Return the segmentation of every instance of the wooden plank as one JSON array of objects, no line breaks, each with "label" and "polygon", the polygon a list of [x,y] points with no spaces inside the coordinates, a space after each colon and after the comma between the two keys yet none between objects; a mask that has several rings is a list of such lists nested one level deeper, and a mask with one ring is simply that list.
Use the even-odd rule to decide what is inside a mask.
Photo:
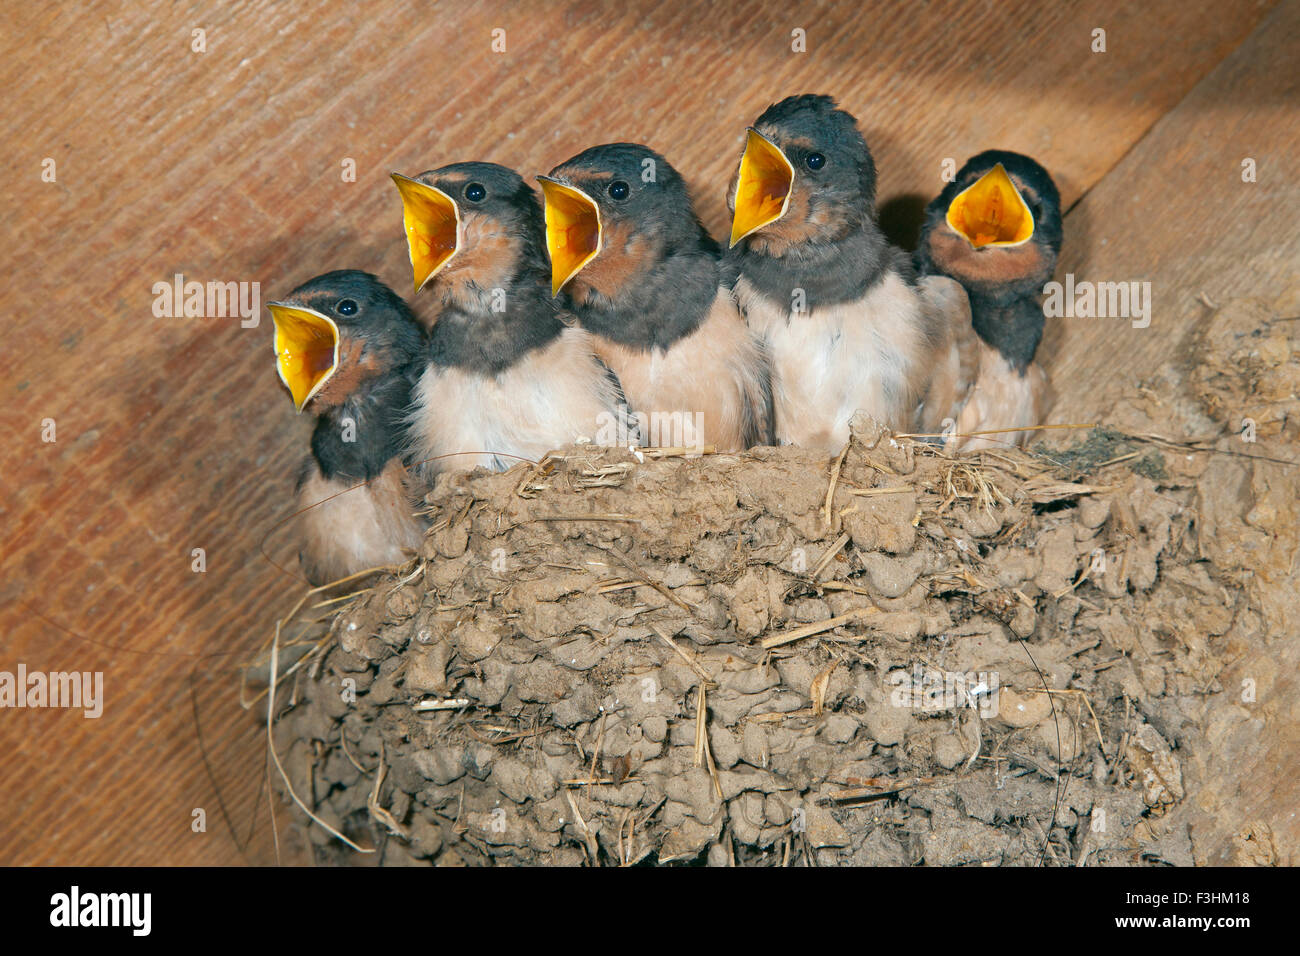
[{"label": "wooden plank", "polygon": [[[904,212],[938,190],[940,164],[994,144],[1033,152],[1055,171],[1068,202],[1085,193],[1263,18],[1271,3],[1165,0],[1122,12],[1102,5],[850,3],[780,5],[643,2],[622,5],[390,2],[329,10],[252,0],[236,5],[8,6],[2,15],[6,109],[0,122],[7,207],[0,234],[25,269],[0,292],[9,327],[0,450],[0,667],[105,670],[107,705],[98,721],[46,710],[0,714],[0,863],[224,863],[273,859],[265,805],[252,817],[265,762],[255,722],[234,705],[233,666],[300,590],[259,556],[260,540],[288,510],[292,473],[307,437],[272,375],[267,324],[247,330],[231,319],[155,319],[152,284],[172,277],[261,283],[263,301],[326,268],[367,267],[405,293],[409,276],[388,170],[416,171],[453,160],[481,157],[537,173],[593,142],[640,139],[664,151],[694,185],[703,219],[718,234],[726,227],[724,192],[747,125],[769,102],[791,92],[829,91],[860,116],[881,168],[882,195]],[[253,820],[253,843],[243,856],[223,824],[199,752],[188,700],[192,671],[212,769],[242,838]],[[1093,27],[1108,30],[1108,53],[1089,52]],[[190,832],[193,808],[207,809],[208,833]],[[290,564],[290,543],[272,536],[270,554]],[[193,547],[207,549],[207,573],[190,571]],[[43,419],[57,421],[58,442],[40,442]],[[43,158],[56,160],[57,183],[39,180]],[[206,29],[207,53],[190,51],[194,28]],[[792,30],[807,31],[807,53],[791,52]],[[492,52],[492,29],[506,30],[506,53]],[[344,158],[357,161],[356,183],[340,178]]]},{"label": "wooden plank", "polygon": [[[1056,421],[1087,421],[1106,406],[1109,382],[1131,384],[1181,358],[1200,319],[1208,313],[1201,294],[1215,303],[1246,294],[1274,299],[1300,271],[1300,125],[1300,74],[1282,66],[1300,38],[1300,3],[1283,3],[1241,48],[1216,69],[1167,115],[1072,209],[1066,219],[1064,245],[1056,280],[1073,273],[1077,282],[1151,282],[1152,311],[1149,328],[1137,328],[1125,318],[1064,318],[1048,321],[1040,356],[1050,370],[1058,398],[1052,417]],[[1257,181],[1244,183],[1242,162],[1255,159]]]}]

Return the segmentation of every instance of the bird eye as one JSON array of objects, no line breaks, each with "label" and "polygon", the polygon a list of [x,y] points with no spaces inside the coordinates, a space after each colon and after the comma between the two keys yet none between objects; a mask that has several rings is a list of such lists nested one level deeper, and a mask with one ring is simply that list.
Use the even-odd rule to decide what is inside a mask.
[{"label": "bird eye", "polygon": [[467,185],[464,192],[465,198],[470,202],[477,203],[482,201],[486,196],[486,188],[480,183],[474,182]]},{"label": "bird eye", "polygon": [[336,312],[340,315],[345,316],[350,316],[355,315],[358,311],[359,307],[356,301],[349,298],[339,300],[335,307]]},{"label": "bird eye", "polygon": [[807,155],[805,162],[806,166],[811,170],[816,171],[824,167],[826,162],[826,158],[822,153],[814,152]]},{"label": "bird eye", "polygon": [[609,184],[607,191],[609,196],[616,201],[621,201],[626,199],[630,193],[630,186],[624,181],[618,180]]}]

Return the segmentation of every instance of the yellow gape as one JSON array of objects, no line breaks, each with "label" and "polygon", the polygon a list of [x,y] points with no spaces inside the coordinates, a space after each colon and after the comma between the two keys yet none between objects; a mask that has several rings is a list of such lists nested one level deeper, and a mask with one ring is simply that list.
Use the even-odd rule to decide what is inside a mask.
[{"label": "yellow gape", "polygon": [[968,188],[957,195],[949,206],[946,218],[950,227],[963,236],[976,249],[989,246],[1016,246],[1030,239],[1034,231],[1033,215],[1001,162]]},{"label": "yellow gape", "polygon": [[780,219],[787,212],[794,175],[794,169],[782,150],[756,130],[749,128],[746,147],[741,161],[734,202],[735,206],[730,241],[730,247],[762,227]]},{"label": "yellow gape", "polygon": [[545,203],[546,244],[551,263],[553,296],[587,264],[598,255],[602,247],[602,228],[598,204],[582,191],[547,177],[538,177],[542,187]]},{"label": "yellow gape", "polygon": [[450,261],[457,249],[460,219],[457,203],[441,190],[393,172],[392,178],[402,198],[404,227],[408,242],[408,251],[413,270],[415,290],[417,294],[432,277]]},{"label": "yellow gape", "polygon": [[282,303],[269,303],[275,326],[274,345],[278,375],[290,391],[297,411],[301,412],[305,405],[335,372],[339,358],[339,334],[337,326],[332,319],[313,310]]}]

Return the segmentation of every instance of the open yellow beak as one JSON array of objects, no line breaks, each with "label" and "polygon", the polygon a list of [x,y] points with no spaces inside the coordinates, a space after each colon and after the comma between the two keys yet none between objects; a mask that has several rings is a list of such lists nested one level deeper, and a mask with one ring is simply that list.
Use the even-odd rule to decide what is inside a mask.
[{"label": "open yellow beak", "polygon": [[340,341],[338,327],[332,319],[313,310],[283,303],[270,303],[268,307],[272,314],[275,326],[274,345],[278,375],[291,393],[297,411],[301,412],[306,404],[334,373],[338,366]]},{"label": "open yellow beak", "polygon": [[794,169],[782,150],[755,129],[750,128],[741,162],[734,204],[735,206],[730,241],[730,247],[762,227],[780,219],[787,212],[794,176]]},{"label": "open yellow beak", "polygon": [[544,176],[538,176],[543,191],[547,249],[551,262],[553,297],[597,255],[602,249],[602,227],[598,204],[583,191]]},{"label": "open yellow beak", "polygon": [[431,278],[450,261],[457,249],[460,220],[458,205],[449,195],[434,187],[393,172],[391,176],[402,198],[404,227],[408,242],[409,257],[413,268],[415,290],[417,294]]},{"label": "open yellow beak", "polygon": [[1016,246],[1031,238],[1034,231],[1034,222],[1032,213],[1000,162],[972,185],[957,195],[949,206],[946,217],[949,226],[964,237],[976,249],[989,246]]}]

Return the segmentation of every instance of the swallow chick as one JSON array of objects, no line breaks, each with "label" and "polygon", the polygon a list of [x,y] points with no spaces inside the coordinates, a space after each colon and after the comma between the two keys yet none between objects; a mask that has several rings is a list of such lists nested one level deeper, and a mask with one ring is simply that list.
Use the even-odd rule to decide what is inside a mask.
[{"label": "swallow chick", "polygon": [[402,299],[371,274],[348,270],[323,274],[296,288],[284,300],[268,304],[273,318],[277,374],[290,392],[296,409],[316,417],[309,453],[295,487],[299,503],[300,561],[307,579],[318,586],[370,568],[401,563],[419,547],[425,529],[408,496],[401,450],[404,444],[404,421],[424,352],[422,330]]},{"label": "swallow chick", "polygon": [[955,329],[970,323],[964,294],[958,284],[939,276],[919,282],[907,254],[889,244],[876,222],[876,171],[873,157],[854,119],[826,95],[799,95],[769,106],[748,131],[745,148],[729,189],[728,204],[734,215],[727,261],[736,276],[734,290],[746,322],[764,339],[771,359],[776,439],[834,453],[848,441],[848,421],[859,409],[894,430],[909,430],[916,424],[933,363]]},{"label": "swallow chick", "polygon": [[456,163],[411,178],[392,174],[402,198],[404,221],[416,289],[434,297],[438,314],[431,327],[425,366],[414,391],[410,428],[412,456],[427,480],[440,471],[484,466],[501,471],[522,460],[537,460],[560,445],[586,440],[617,444],[618,414],[624,399],[617,379],[596,357],[591,336],[565,315],[552,297],[544,243],[543,213],[537,194],[516,172],[493,163]]},{"label": "swallow chick", "polygon": [[1024,443],[1030,433],[1010,431],[985,437],[964,437],[973,432],[1035,426],[1043,420],[1052,400],[1046,372],[1033,360],[1045,327],[1039,295],[1054,271],[1063,236],[1059,193],[1048,171],[1030,157],[1010,151],[988,150],[968,160],[951,183],[929,204],[916,256],[922,273],[949,276],[962,284],[969,298],[974,336],[968,345],[976,371],[965,388],[957,388],[937,403],[954,408],[955,431],[947,445],[954,452]]},{"label": "swallow chick", "polygon": [[745,325],[722,274],[720,249],[699,221],[683,178],[662,156],[643,145],[620,143],[590,148],[539,177],[545,198],[546,241],[551,264],[551,289],[594,337],[597,353],[619,378],[646,444],[697,447],[710,445],[725,453],[771,443],[769,367],[761,344]]}]

